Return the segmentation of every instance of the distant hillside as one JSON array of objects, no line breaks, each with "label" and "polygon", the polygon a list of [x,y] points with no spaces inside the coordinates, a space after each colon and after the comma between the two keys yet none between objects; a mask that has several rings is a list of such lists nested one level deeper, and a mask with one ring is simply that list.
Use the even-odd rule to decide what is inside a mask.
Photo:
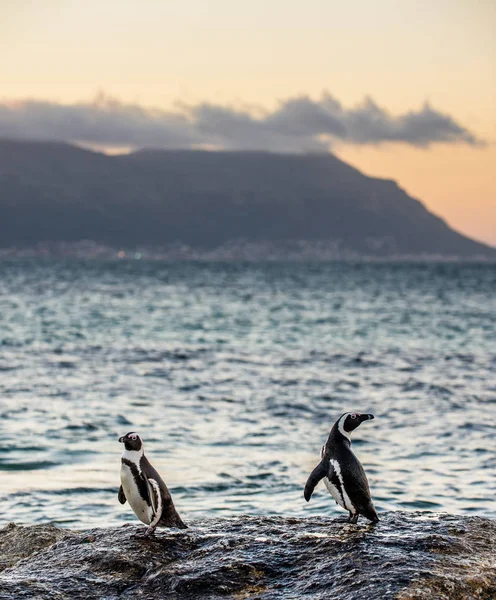
[{"label": "distant hillside", "polygon": [[129,155],[111,156],[88,151],[66,144],[0,140],[0,247],[51,242],[90,240],[116,247],[186,245],[202,253],[221,247],[304,248],[338,257],[355,256],[423,256],[496,258],[496,249],[478,243],[458,233],[399,188],[394,181],[368,177],[331,155],[281,155],[258,152],[165,151],[144,150]]}]

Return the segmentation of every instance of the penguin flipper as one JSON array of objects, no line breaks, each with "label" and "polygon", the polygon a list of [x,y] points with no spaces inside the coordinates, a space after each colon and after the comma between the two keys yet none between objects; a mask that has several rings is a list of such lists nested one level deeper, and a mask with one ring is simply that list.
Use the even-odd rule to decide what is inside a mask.
[{"label": "penguin flipper", "polygon": [[121,504],[127,503],[126,502],[126,498],[122,485],[121,485],[119,489],[118,495],[118,499]]},{"label": "penguin flipper", "polygon": [[307,502],[309,501],[318,482],[326,476],[330,478],[332,474],[333,467],[326,461],[322,460],[312,472],[308,478],[305,486],[304,493],[304,497]]}]

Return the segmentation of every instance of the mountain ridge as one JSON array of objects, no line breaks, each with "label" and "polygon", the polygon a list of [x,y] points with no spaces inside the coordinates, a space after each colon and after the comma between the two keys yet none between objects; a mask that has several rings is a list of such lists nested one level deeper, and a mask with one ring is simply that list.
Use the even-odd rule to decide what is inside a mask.
[{"label": "mountain ridge", "polygon": [[423,257],[496,259],[496,249],[456,232],[441,218],[431,213],[420,200],[410,197],[394,180],[369,177],[332,154],[281,154],[253,151],[162,150],[144,149],[128,154],[108,155],[61,142],[0,140],[0,247],[56,242],[75,243],[86,240],[115,247],[186,245],[201,254],[217,249],[258,245],[284,248],[305,246],[311,258],[314,247],[316,258],[325,246],[328,257]]}]

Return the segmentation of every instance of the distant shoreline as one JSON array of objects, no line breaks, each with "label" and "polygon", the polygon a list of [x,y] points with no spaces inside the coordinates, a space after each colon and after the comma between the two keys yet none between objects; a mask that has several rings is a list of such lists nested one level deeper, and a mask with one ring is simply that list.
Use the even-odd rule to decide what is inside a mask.
[{"label": "distant shoreline", "polygon": [[33,258],[116,261],[168,261],[273,263],[280,262],[300,262],[391,263],[459,263],[496,264],[496,260],[485,256],[448,256],[436,254],[408,254],[374,255],[360,254],[352,251],[338,250],[333,244],[313,244],[306,242],[271,243],[249,244],[235,243],[211,249],[193,248],[189,246],[178,244],[161,247],[141,247],[130,248],[109,246],[86,240],[79,242],[49,242],[32,245],[22,245],[0,248],[0,260]]}]

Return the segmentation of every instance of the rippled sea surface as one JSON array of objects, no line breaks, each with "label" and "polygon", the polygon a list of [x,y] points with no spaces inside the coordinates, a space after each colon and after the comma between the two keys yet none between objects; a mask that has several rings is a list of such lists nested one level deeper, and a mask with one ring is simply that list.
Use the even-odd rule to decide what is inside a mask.
[{"label": "rippled sea surface", "polygon": [[184,521],[202,516],[344,514],[320,483],[309,505],[301,492],[332,424],[344,411],[372,411],[377,419],[363,424],[353,435],[353,448],[366,469],[377,510],[418,509],[496,516],[495,440],[496,422],[496,267],[488,265],[242,264],[14,260],[0,263],[0,522],[33,523],[51,521],[70,527],[117,525],[135,518],[128,506],[117,502],[121,447],[116,439],[131,429],[140,432],[147,454],[168,484]]}]

